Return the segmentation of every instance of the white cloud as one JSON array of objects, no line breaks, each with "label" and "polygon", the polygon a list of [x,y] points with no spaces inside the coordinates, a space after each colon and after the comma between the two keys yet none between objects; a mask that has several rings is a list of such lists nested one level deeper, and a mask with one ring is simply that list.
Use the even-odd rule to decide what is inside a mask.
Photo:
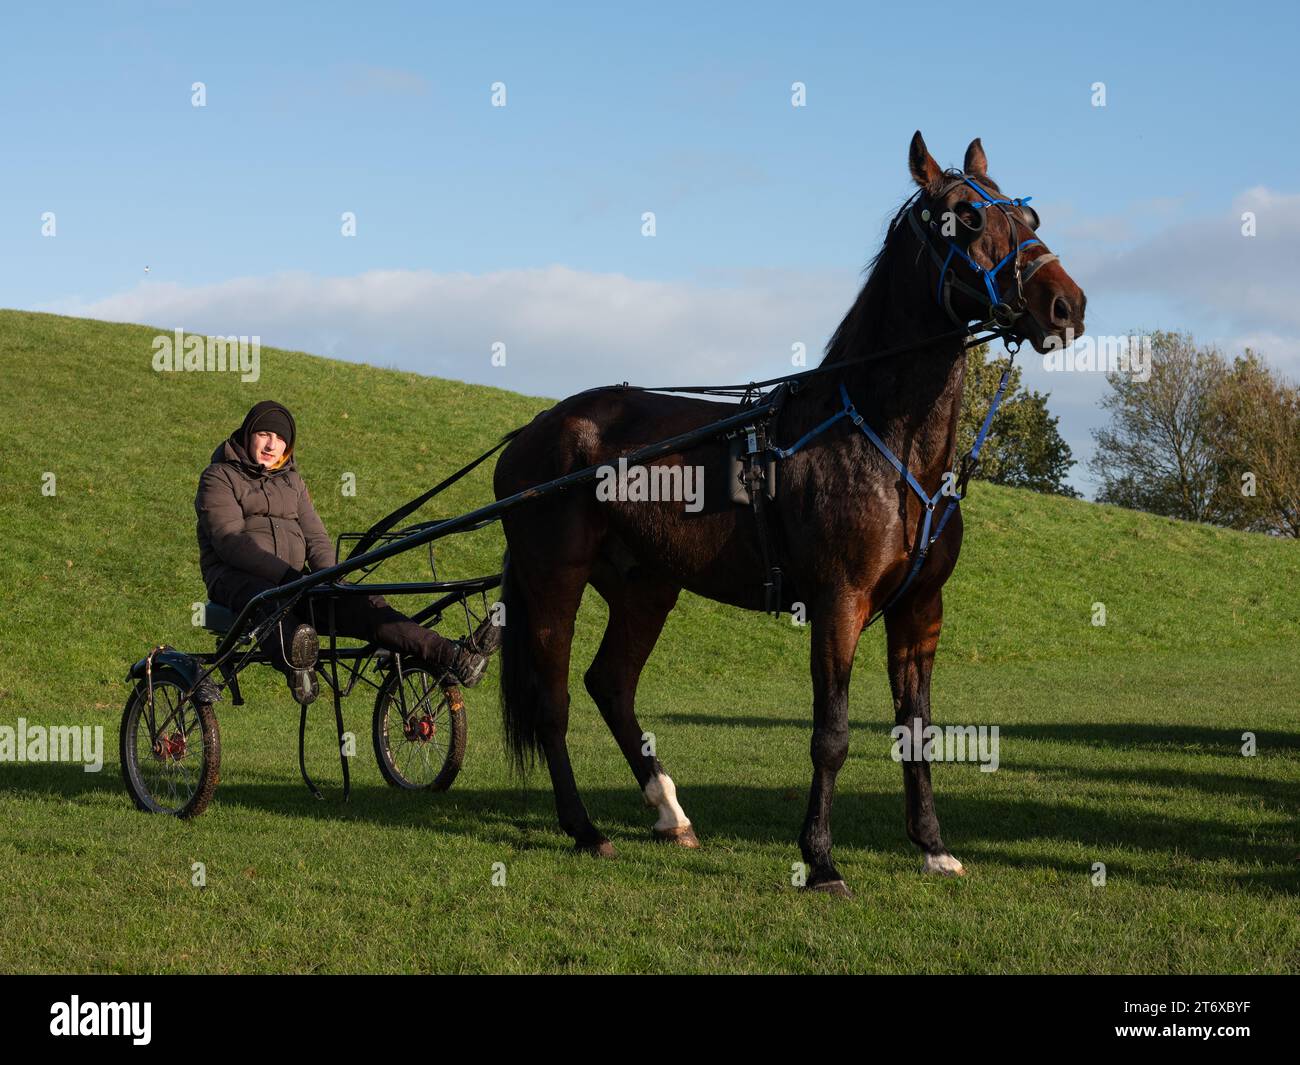
[{"label": "white cloud", "polygon": [[[331,278],[299,273],[240,279],[193,287],[147,281],[126,292],[93,301],[62,300],[38,309],[114,321],[132,322],[213,335],[259,335],[263,344],[493,385],[528,394],[557,397],[597,385],[627,380],[644,385],[727,383],[790,373],[791,344],[805,343],[810,366],[818,362],[823,343],[852,302],[861,279],[757,270],[711,280],[709,284],[643,280],[553,266],[476,275],[390,270]],[[507,366],[491,366],[492,344],[506,344]]]},{"label": "white cloud", "polygon": [[1248,348],[1264,356],[1269,363],[1283,370],[1285,374],[1294,380],[1300,377],[1300,334],[1284,335],[1270,331],[1256,331],[1248,333],[1230,336],[1219,342],[1225,355],[1230,358],[1242,353]]},{"label": "white cloud", "polygon": [[[1230,211],[1203,218],[1184,221],[1165,229],[1120,254],[1089,261],[1084,282],[1094,307],[1094,292],[1147,293],[1168,301],[1196,332],[1198,340],[1216,340],[1227,347],[1249,337],[1271,362],[1294,374],[1300,367],[1300,300],[1296,296],[1300,278],[1300,194],[1282,194],[1257,186],[1236,197]],[[1254,213],[1257,236],[1242,235],[1242,214]],[[1195,326],[1216,319],[1216,337]]]}]

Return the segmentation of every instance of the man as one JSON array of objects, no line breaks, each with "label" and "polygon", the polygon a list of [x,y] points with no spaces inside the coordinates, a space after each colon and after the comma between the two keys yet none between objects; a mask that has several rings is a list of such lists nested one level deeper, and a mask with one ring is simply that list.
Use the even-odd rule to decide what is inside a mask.
[{"label": "man", "polygon": [[[336,564],[334,545],[315,509],[294,461],[296,426],[291,413],[282,405],[268,400],[257,403],[234,432],[217,447],[201,477],[195,501],[201,572],[211,600],[238,612],[258,593]],[[415,622],[390,606],[381,596],[348,595],[335,600],[335,623],[338,634],[373,640],[450,681],[473,687],[485,673],[487,658]],[[315,669],[319,640],[312,624],[311,609],[305,596],[263,645],[288,678],[295,700],[306,704],[318,693]],[[292,631],[286,643],[284,629]]]}]

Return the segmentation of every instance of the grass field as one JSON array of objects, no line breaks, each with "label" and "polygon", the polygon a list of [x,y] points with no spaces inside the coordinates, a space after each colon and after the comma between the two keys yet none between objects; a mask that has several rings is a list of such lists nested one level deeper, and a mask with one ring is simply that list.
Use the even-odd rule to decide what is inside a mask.
[{"label": "grass field", "polygon": [[[840,777],[834,824],[837,863],[857,894],[851,901],[799,894],[790,884],[810,771],[807,630],[684,595],[646,672],[638,708],[705,846],[692,853],[650,842],[652,817],[579,679],[602,632],[603,601],[589,592],[575,645],[571,750],[589,810],[619,851],[609,862],[575,856],[556,825],[545,771],[520,784],[506,774],[493,678],[468,693],[471,748],[455,788],[439,796],[385,788],[368,747],[371,700],[360,694],[344,710],[360,742],[351,804],[342,805],[326,704],[315,714],[308,764],[328,788],[325,802],[312,800],[296,776],[296,710],[279,676],[249,672],[244,708],[221,702],[222,782],[210,810],[191,824],[135,813],[118,777],[116,739],[128,664],[157,642],[204,650],[212,640],[190,624],[192,604],[202,599],[191,501],[210,452],[260,397],[284,401],[299,419],[299,463],[330,532],[364,528],[546,405],[512,393],[266,349],[256,385],[205,373],[157,374],[149,367],[154,329],[0,311],[4,434],[0,447],[0,724],[102,724],[107,763],[97,775],[69,765],[0,764],[0,971],[1300,972],[1300,693],[1300,545],[980,484],[971,498],[961,565],[949,586],[933,695],[936,723],[999,725],[1001,769],[982,774],[974,764],[936,764],[934,794],[946,841],[970,874],[961,880],[926,879],[903,830],[901,773],[889,756],[890,705],[879,630],[863,637],[852,691],[850,756]],[[496,571],[503,542],[493,528],[449,544],[439,566],[446,577]],[[491,496],[487,473],[457,484],[437,513],[459,512]],[[392,568],[393,579],[424,575],[413,556]],[[207,887],[191,886],[193,862],[205,864]],[[1256,734],[1257,755],[1241,755],[1243,732]],[[339,493],[344,474],[356,475],[356,497]],[[1104,888],[1090,882],[1094,862],[1108,869]],[[1091,624],[1095,602],[1106,604],[1106,626]],[[506,885],[492,885],[494,864],[505,863]],[[42,494],[44,474],[55,473],[57,494]]]}]

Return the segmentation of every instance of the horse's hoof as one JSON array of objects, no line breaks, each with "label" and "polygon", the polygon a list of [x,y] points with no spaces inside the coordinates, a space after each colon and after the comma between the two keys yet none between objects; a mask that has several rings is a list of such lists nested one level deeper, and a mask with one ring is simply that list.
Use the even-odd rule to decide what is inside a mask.
[{"label": "horse's hoof", "polygon": [[576,852],[604,858],[611,858],[615,856],[615,849],[607,839],[601,838],[591,842],[575,842],[574,848]]},{"label": "horse's hoof", "polygon": [[806,885],[805,890],[822,893],[838,897],[849,899],[854,897],[852,892],[841,878]]},{"label": "horse's hoof", "polygon": [[655,839],[660,842],[673,843],[679,846],[690,849],[697,849],[701,846],[691,824],[683,826],[664,829],[654,828],[653,833]]},{"label": "horse's hoof", "polygon": [[952,877],[960,877],[966,875],[964,867],[955,857],[947,853],[941,854],[926,854],[923,870],[924,873]]}]

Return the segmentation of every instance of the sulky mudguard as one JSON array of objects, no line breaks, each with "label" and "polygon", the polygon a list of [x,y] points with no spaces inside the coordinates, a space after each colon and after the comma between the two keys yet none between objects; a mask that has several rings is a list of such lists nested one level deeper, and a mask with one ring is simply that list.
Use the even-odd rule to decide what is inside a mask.
[{"label": "sulky mudguard", "polygon": [[[202,664],[191,656],[168,645],[163,645],[153,655],[153,668],[155,675],[170,671],[180,679],[187,691],[193,690],[203,670]],[[220,700],[220,689],[209,679],[205,679],[201,686],[198,701],[211,704]],[[130,667],[126,681],[146,679],[146,668],[149,656],[144,656]]]}]

